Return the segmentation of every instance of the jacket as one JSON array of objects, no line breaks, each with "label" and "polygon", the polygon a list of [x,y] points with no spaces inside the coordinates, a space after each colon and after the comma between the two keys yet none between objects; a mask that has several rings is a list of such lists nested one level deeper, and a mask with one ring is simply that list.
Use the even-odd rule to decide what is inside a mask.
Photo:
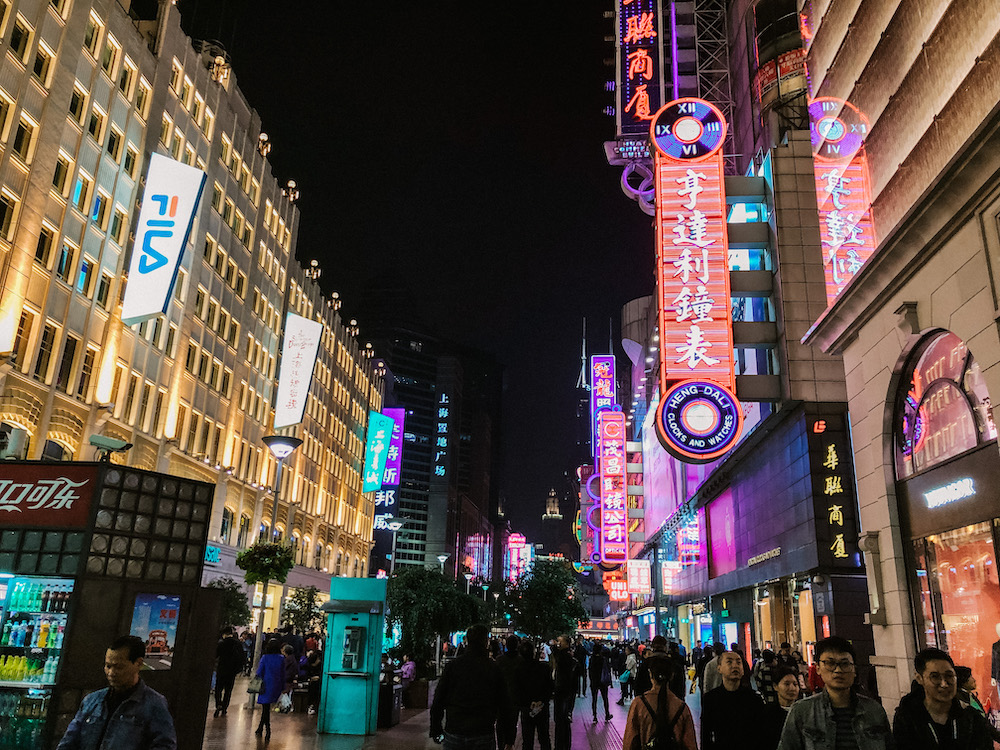
[{"label": "jacket", "polygon": [[[656,728],[656,718],[647,708],[642,699],[643,697],[655,713],[658,707],[659,691],[664,688],[655,688],[632,701],[627,717],[623,738],[623,750],[643,750],[654,736]],[[673,733],[679,747],[685,750],[697,750],[694,721],[690,709],[683,702],[667,689],[667,716],[665,720],[668,724],[680,710],[680,715],[674,725]]]},{"label": "jacket", "polygon": [[941,726],[934,723],[924,704],[923,690],[918,693],[912,692],[902,698],[894,716],[893,727],[893,736],[898,747],[908,750],[919,750],[938,747],[938,735],[944,733],[956,740],[958,746],[972,750],[992,750],[993,744],[986,718],[967,703],[954,699],[949,714],[948,724]]},{"label": "jacket", "polygon": [[576,677],[578,665],[576,659],[572,656],[571,649],[557,650],[553,651],[552,661],[554,665],[554,693],[556,697],[572,695],[576,695],[577,690]]},{"label": "jacket", "polygon": [[508,716],[512,711],[512,703],[501,671],[484,650],[472,648],[465,651],[462,655],[446,665],[436,688],[430,710],[430,736],[435,737],[442,734],[444,728],[448,733],[464,737],[477,737],[493,735],[495,725],[501,734],[513,733],[498,738],[506,745],[513,744],[516,736],[516,724],[511,728],[506,721],[497,722],[497,717]]},{"label": "jacket", "polygon": [[764,704],[760,697],[748,688],[741,686],[735,691],[728,691],[723,684],[704,694],[702,700],[701,722],[702,726],[701,733],[702,750],[758,750],[763,747],[763,738],[760,732],[751,730],[759,727]]},{"label": "jacket", "polygon": [[528,708],[532,702],[547,703],[553,696],[553,682],[551,669],[548,662],[522,660],[516,668],[514,677],[515,691],[512,695],[512,700],[521,708]]},{"label": "jacket", "polygon": [[166,699],[162,695],[150,688],[140,679],[136,690],[108,718],[106,698],[111,688],[105,688],[87,695],[58,745],[56,750],[176,750],[177,745],[173,720],[169,712]]},{"label": "jacket", "polygon": [[[793,705],[784,726],[778,750],[834,750],[836,725],[832,703],[827,692],[824,690],[812,696],[801,700]],[[871,699],[852,692],[853,728],[859,750],[892,750],[896,747],[885,711],[880,704]]]},{"label": "jacket", "polygon": [[218,642],[216,651],[217,663],[217,674],[221,677],[233,676],[242,672],[245,666],[246,655],[243,647],[235,637],[225,637]]},{"label": "jacket", "polygon": [[652,660],[663,660],[667,665],[668,671],[671,667],[669,660],[669,654],[664,650],[658,650],[648,649],[641,664],[638,664],[633,674],[633,690],[637,695],[641,695],[652,689],[652,683],[649,672]]},{"label": "jacket", "polygon": [[285,688],[285,660],[283,654],[263,654],[257,668],[256,675],[262,678],[263,684],[257,700],[257,704],[271,704],[276,703]]}]

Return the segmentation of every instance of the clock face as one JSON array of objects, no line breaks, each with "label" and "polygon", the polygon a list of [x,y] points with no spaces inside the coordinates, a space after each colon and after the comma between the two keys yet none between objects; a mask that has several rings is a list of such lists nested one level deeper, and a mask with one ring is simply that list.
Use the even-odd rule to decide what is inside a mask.
[{"label": "clock face", "polygon": [[700,99],[684,98],[670,102],[658,111],[653,120],[650,132],[652,142],[659,153],[668,158],[678,161],[698,161],[713,155],[720,149],[725,138],[726,126],[723,114],[713,105]]},{"label": "clock face", "polygon": [[848,161],[861,149],[868,132],[868,122],[854,106],[843,100],[825,97],[813,100],[809,106],[811,141],[813,153],[819,159],[829,161]]}]

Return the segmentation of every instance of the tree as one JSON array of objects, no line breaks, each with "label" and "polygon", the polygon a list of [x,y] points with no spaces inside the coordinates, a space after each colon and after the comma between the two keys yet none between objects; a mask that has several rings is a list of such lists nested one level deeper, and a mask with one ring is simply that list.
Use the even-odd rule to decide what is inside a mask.
[{"label": "tree", "polygon": [[263,583],[269,581],[285,582],[289,572],[294,566],[294,554],[290,546],[284,544],[259,541],[237,554],[236,565],[246,571],[245,578],[247,584]]},{"label": "tree", "polygon": [[208,587],[222,590],[221,621],[223,625],[246,626],[250,624],[251,618],[251,610],[243,586],[230,577],[222,577],[209,582]]},{"label": "tree", "polygon": [[516,628],[530,635],[547,639],[574,632],[580,622],[589,622],[589,617],[584,606],[581,589],[570,562],[544,560],[536,562],[529,571],[510,587],[504,598],[506,611],[510,614]]},{"label": "tree", "polygon": [[409,655],[421,666],[433,658],[435,638],[439,635],[446,636],[453,631],[466,629],[469,625],[482,620],[484,613],[481,600],[458,590],[453,582],[436,570],[407,566],[397,569],[396,574],[388,582],[386,624],[389,631],[398,622],[401,630],[400,650]]},{"label": "tree", "polygon": [[325,630],[326,615],[320,608],[320,603],[318,599],[318,589],[312,585],[308,587],[296,588],[286,602],[282,618],[282,623],[292,625],[297,632],[304,633],[315,631],[321,631]]}]

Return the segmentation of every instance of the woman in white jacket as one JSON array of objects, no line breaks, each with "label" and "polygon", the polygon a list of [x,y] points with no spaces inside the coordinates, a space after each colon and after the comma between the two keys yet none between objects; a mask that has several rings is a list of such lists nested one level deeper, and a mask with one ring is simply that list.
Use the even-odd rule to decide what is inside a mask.
[{"label": "woman in white jacket", "polygon": [[621,698],[617,701],[617,705],[624,705],[624,701],[626,697],[631,697],[632,689],[638,664],[637,656],[634,650],[631,646],[626,646],[625,670],[629,675],[629,680],[621,682]]}]

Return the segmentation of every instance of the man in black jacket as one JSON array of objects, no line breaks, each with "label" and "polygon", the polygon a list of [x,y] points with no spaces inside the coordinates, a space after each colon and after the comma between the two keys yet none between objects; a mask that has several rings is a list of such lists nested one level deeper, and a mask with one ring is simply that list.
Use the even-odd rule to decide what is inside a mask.
[{"label": "man in black jacket", "polygon": [[[511,709],[511,700],[501,671],[488,655],[488,630],[485,625],[475,624],[468,629],[466,639],[467,647],[461,656],[447,664],[438,683],[430,710],[430,736],[438,742],[443,742],[445,750],[463,750],[468,747],[493,747],[496,741],[494,733],[498,718],[508,715]],[[499,727],[503,733],[501,741],[505,750],[512,750],[515,736],[502,721]]]},{"label": "man in black jacket", "polygon": [[915,656],[915,688],[901,700],[894,717],[893,732],[897,747],[907,750],[917,750],[945,748],[952,750],[992,750],[993,744],[985,717],[970,706],[957,700],[957,679],[952,658],[944,651],[928,647]]},{"label": "man in black jacket", "polygon": [[225,715],[229,706],[236,676],[242,672],[244,667],[246,654],[241,644],[234,636],[234,630],[230,625],[221,630],[221,638],[217,645],[216,654],[216,671],[215,706],[214,717]]},{"label": "man in black jacket", "polygon": [[719,657],[719,671],[723,684],[706,692],[703,697],[701,718],[702,722],[701,741],[702,750],[761,750],[760,732],[748,731],[758,725],[764,710],[764,703],[756,693],[742,685],[743,671],[743,661],[738,653],[727,651]]},{"label": "man in black jacket", "polygon": [[552,670],[549,662],[542,662],[537,659],[534,646],[530,641],[522,641],[518,648],[520,661],[515,670],[515,691],[513,695],[520,711],[522,735],[522,750],[533,750],[536,731],[541,750],[551,750],[549,727],[550,710],[549,703],[553,694]]},{"label": "man in black jacket", "polygon": [[555,750],[571,750],[572,735],[571,728],[572,715],[575,703],[577,682],[577,660],[572,656],[570,636],[562,635],[557,640],[557,647],[552,656],[554,680],[554,704]]},{"label": "man in black jacket", "polygon": [[495,662],[504,678],[511,701],[511,705],[509,711],[497,719],[497,740],[502,743],[504,736],[516,737],[518,717],[517,692],[515,678],[516,672],[521,663],[519,652],[520,638],[516,635],[510,635],[505,642],[506,650]]}]

